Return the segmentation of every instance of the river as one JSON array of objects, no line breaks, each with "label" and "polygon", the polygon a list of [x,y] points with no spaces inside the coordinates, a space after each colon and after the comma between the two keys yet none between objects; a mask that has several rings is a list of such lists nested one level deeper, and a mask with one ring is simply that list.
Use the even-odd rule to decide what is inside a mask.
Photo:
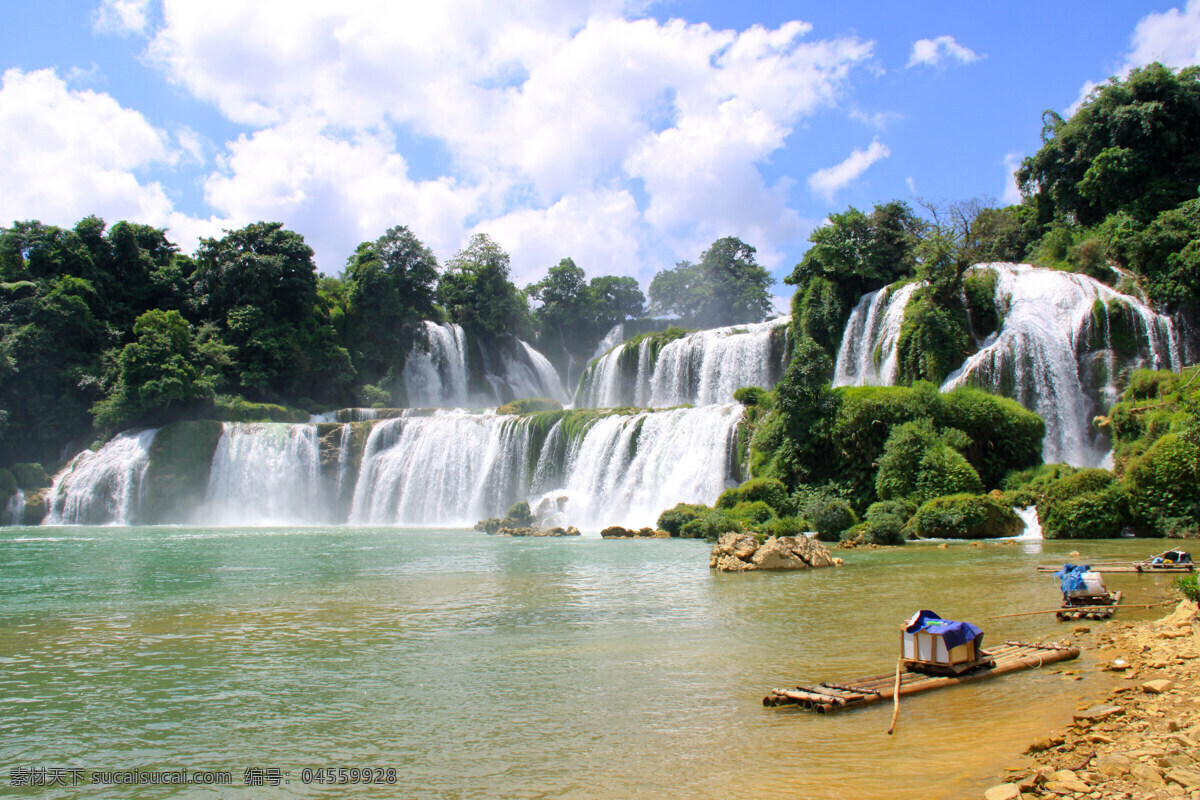
[{"label": "river", "polygon": [[[1087,659],[903,700],[897,733],[887,737],[890,705],[825,717],[760,705],[769,688],[887,671],[896,664],[900,622],[920,607],[980,624],[988,641],[1070,636],[1070,626],[1045,615],[988,621],[988,616],[1057,606],[1057,582],[1032,567],[1062,561],[1075,548],[1093,560],[1142,557],[1168,548],[1161,541],[1018,542],[1004,546],[914,544],[895,550],[849,551],[845,567],[802,573],[719,575],[707,569],[709,544],[682,540],[508,539],[459,530],[375,528],[228,529],[0,527],[0,782],[15,768],[228,770],[235,787],[94,787],[12,790],[33,797],[689,798],[952,798],[978,796],[1044,727],[1066,723],[1079,695],[1101,682]],[[306,783],[304,770],[330,767],[395,768],[396,785],[342,788]],[[1112,574],[1107,581],[1133,604],[1168,596],[1169,577]],[[244,789],[243,769],[280,769],[279,788]],[[1156,612],[1130,608],[1121,618],[1140,619]],[[1060,673],[1082,668],[1081,682]]]}]

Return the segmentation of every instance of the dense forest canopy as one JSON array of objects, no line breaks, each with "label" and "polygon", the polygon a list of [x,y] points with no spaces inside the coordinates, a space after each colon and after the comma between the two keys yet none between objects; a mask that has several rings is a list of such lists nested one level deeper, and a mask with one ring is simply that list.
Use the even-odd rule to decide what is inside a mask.
[{"label": "dense forest canopy", "polygon": [[[122,221],[110,226],[93,215],[67,229],[27,220],[0,231],[0,466],[23,461],[58,463],[93,437],[136,425],[158,425],[186,417],[236,417],[250,403],[280,404],[309,412],[351,405],[392,404],[409,354],[428,345],[425,322],[455,322],[480,343],[514,336],[533,341],[562,368],[569,362],[584,365],[613,324],[644,316],[647,301],[634,277],[600,275],[591,278],[568,257],[549,269],[545,278],[520,290],[511,280],[509,255],[487,234],[477,234],[443,266],[409,227],[396,226],[356,248],[339,277],[320,277],[304,237],[276,222],[258,222],[200,242],[194,255],[182,255],[161,229]],[[770,308],[769,276],[754,260],[754,249],[734,238],[718,240],[700,259],[713,286],[735,286],[740,299],[732,321],[760,321]],[[713,309],[711,295],[675,299],[674,314],[698,322]]]}]

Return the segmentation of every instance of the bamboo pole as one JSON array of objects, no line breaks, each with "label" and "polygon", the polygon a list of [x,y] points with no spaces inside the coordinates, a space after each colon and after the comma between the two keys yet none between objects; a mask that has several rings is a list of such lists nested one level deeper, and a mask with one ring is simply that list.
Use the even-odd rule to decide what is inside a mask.
[{"label": "bamboo pole", "polygon": [[903,658],[899,658],[897,664],[894,691],[893,689],[894,710],[890,726],[887,733],[890,737],[893,733],[898,719],[901,676],[903,665]]},{"label": "bamboo pole", "polygon": [[1026,612],[993,616],[988,617],[989,620],[1043,614],[1056,613],[1065,611],[1072,612],[1080,611],[1089,613],[1096,611],[1114,610],[1120,608],[1148,608],[1169,605],[1171,601],[1149,604],[1126,604],[1114,605],[1062,607],[1050,610]]}]

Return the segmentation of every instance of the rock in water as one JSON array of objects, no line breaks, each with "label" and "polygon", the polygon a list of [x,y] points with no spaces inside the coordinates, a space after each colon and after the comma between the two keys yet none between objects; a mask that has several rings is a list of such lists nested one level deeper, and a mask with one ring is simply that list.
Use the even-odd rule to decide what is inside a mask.
[{"label": "rock in water", "polygon": [[710,567],[720,571],[735,572],[758,570],[772,570],[805,569],[813,567],[835,566],[843,563],[842,559],[833,557],[822,543],[804,536],[771,537],[761,544],[753,534],[729,532],[721,535],[711,554]]}]

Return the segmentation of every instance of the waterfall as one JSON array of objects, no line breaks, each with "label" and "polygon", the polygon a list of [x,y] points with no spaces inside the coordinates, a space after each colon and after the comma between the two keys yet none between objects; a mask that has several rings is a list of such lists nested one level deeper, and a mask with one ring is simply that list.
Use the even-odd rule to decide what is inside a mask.
[{"label": "waterfall", "polygon": [[[1047,425],[1042,454],[1047,463],[1063,462],[1077,466],[1095,466],[1102,462],[1110,446],[1092,430],[1091,418],[1106,411],[1117,400],[1119,371],[1126,366],[1177,369],[1181,361],[1172,322],[1132,296],[1124,295],[1087,276],[1014,264],[987,264],[974,269],[989,269],[997,275],[994,302],[1003,319],[998,333],[944,381],[942,391],[971,383],[1014,398],[1043,417]],[[1112,331],[1118,323],[1125,325],[1135,351],[1119,359]],[[1129,316],[1122,322],[1112,318],[1113,309]]]},{"label": "waterfall", "polygon": [[605,417],[596,421],[568,451],[563,488],[545,492],[545,497],[567,497],[564,518],[577,526],[598,527],[616,524],[631,527],[654,526],[660,512],[681,502],[710,504],[726,487],[737,484],[733,466],[737,426],[744,410],[738,403]]},{"label": "waterfall", "polygon": [[592,361],[601,357],[622,342],[625,338],[625,325],[621,322],[612,327],[598,345],[592,357]]},{"label": "waterfall", "polygon": [[[789,324],[786,316],[765,322],[697,331],[663,345],[655,356],[653,338],[644,338],[637,344],[628,343],[612,349],[595,361],[583,375],[576,401],[576,407],[608,408],[631,405],[663,408],[684,404],[703,405],[731,402],[735,390],[748,386],[772,387],[781,376],[784,366],[782,349],[777,346],[778,328]],[[630,368],[636,362],[636,373]]]},{"label": "waterfall", "polygon": [[570,403],[570,398],[564,388],[557,372],[547,358],[527,343],[518,339],[516,352],[512,355],[506,353],[501,357],[505,372],[497,378],[501,383],[506,384],[515,398],[543,397],[553,399],[565,404]]},{"label": "waterfall", "polygon": [[461,326],[454,324],[439,324],[427,320],[424,324],[428,341],[428,351],[416,344],[406,360],[402,375],[409,407],[443,407],[466,406],[468,402],[468,376],[466,358],[465,334]]},{"label": "waterfall", "polygon": [[368,436],[349,521],[356,524],[469,525],[482,518],[500,515],[527,490],[530,467],[530,418],[478,414],[448,409],[427,417],[404,417],[377,423]]},{"label": "waterfall", "polygon": [[[1094,415],[1106,412],[1118,398],[1120,371],[1135,366],[1176,369],[1181,362],[1180,347],[1170,318],[1157,314],[1137,298],[1119,293],[1088,276],[1014,264],[977,264],[972,270],[988,270],[996,275],[993,301],[1000,324],[999,330],[979,344],[979,349],[943,381],[942,391],[972,384],[1014,399],[1043,417],[1047,425],[1042,454],[1047,463],[1063,462],[1077,466],[1101,465],[1110,446],[1091,428]],[[834,385],[892,385],[897,378],[896,347],[905,309],[918,284],[908,284],[889,294],[887,289],[865,295],[856,306],[847,323],[837,358]]]},{"label": "waterfall", "polygon": [[55,477],[47,498],[47,514],[44,525],[83,525],[130,524],[136,516],[143,478],[149,462],[149,449],[158,429],[119,433],[97,451],[82,451]]},{"label": "waterfall", "polygon": [[894,291],[887,287],[864,295],[854,309],[847,323],[837,358],[833,386],[893,385],[897,371],[897,346],[905,309],[909,300],[919,284],[909,283]]},{"label": "waterfall", "polygon": [[6,505],[4,515],[4,524],[11,526],[21,525],[24,517],[24,510],[26,499],[25,492],[19,487],[9,499]]},{"label": "waterfall", "polygon": [[220,525],[310,524],[329,520],[330,509],[321,486],[319,445],[316,425],[276,423],[227,423],[214,453],[205,502],[199,517],[206,523]]}]

